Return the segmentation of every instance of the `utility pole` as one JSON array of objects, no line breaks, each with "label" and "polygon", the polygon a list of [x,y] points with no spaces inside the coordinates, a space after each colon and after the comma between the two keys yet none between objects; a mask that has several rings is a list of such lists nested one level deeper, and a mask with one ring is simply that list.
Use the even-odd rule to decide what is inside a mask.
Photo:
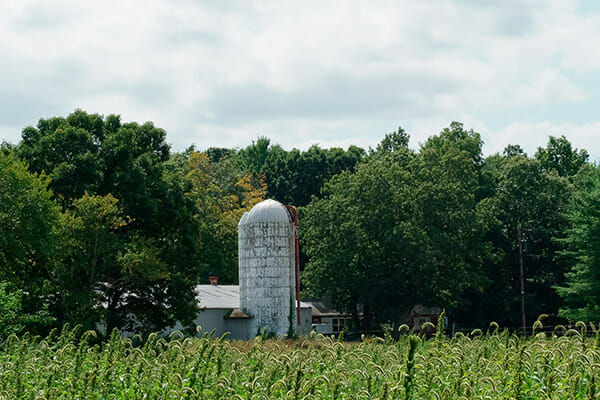
[{"label": "utility pole", "polygon": [[523,335],[526,335],[526,325],[525,302],[525,296],[524,277],[523,254],[523,238],[520,225],[518,227],[518,231],[519,253],[520,275],[520,285],[521,305],[522,327],[523,331]]}]

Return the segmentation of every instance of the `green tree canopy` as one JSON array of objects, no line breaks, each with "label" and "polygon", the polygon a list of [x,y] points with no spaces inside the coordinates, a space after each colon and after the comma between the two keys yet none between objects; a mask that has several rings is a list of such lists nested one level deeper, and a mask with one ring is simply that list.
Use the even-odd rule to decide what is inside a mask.
[{"label": "green tree canopy", "polygon": [[28,170],[27,165],[13,156],[0,153],[0,279],[10,281],[18,287],[26,288],[36,294],[44,286],[43,281],[48,276],[43,273],[53,256],[56,240],[52,233],[52,229],[56,224],[59,212],[51,197],[51,192],[47,189],[49,181],[44,175],[31,174]]},{"label": "green tree canopy", "polygon": [[559,138],[550,135],[546,148],[538,147],[535,157],[540,163],[543,169],[547,171],[555,171],[561,176],[575,176],[583,166],[587,163],[589,156],[586,150],[581,150],[573,149],[571,144],[564,135]]},{"label": "green tree canopy", "polygon": [[86,191],[95,192],[102,179],[101,164],[98,155],[99,149],[108,127],[115,128],[110,124],[105,124],[104,120],[98,114],[88,114],[81,110],[77,110],[67,118],[58,117],[47,119],[40,119],[36,128],[30,126],[25,128],[22,133],[22,139],[18,147],[18,155],[29,163],[31,171],[38,173],[44,172],[51,178],[50,187],[55,195],[63,201],[63,208],[69,207],[73,199],[81,197]]},{"label": "green tree canopy", "polygon": [[117,285],[127,270],[124,265],[120,265],[119,255],[124,258],[126,238],[118,233],[127,225],[128,219],[123,216],[117,200],[112,195],[102,196],[93,196],[86,194],[81,198],[74,200],[72,208],[61,215],[60,222],[56,227],[57,234],[61,237],[61,251],[52,270],[52,277],[59,290],[57,291],[59,298],[58,306],[65,322],[83,325],[85,329],[94,329],[100,321],[105,321],[110,310],[106,307],[99,307],[100,304],[107,304],[111,301],[105,289],[107,285]]},{"label": "green tree canopy", "polygon": [[[148,330],[157,330],[178,320],[190,324],[197,312],[194,287],[198,283],[200,263],[197,256],[198,221],[194,217],[195,203],[186,196],[182,176],[168,164],[170,155],[165,131],[148,122],[141,125],[133,122],[123,124],[115,114],[104,117],[77,110],[66,118],[40,119],[36,128],[28,127],[23,130],[23,139],[17,148],[17,154],[29,163],[34,172],[47,172],[54,195],[62,201],[65,217],[60,229],[64,238],[62,257],[55,265],[55,274],[65,277],[60,283],[70,290],[68,301],[62,301],[63,319],[72,320],[77,315],[98,316],[102,313],[84,311],[100,298],[107,307],[107,328],[133,326],[136,318]],[[114,230],[111,222],[117,216],[128,222]],[[65,285],[66,278],[74,280],[72,285]],[[92,293],[103,292],[99,298]]]},{"label": "green tree canopy", "polygon": [[352,172],[355,167],[363,158],[365,154],[364,150],[355,146],[350,146],[347,151],[340,148],[323,149],[315,144],[305,151],[294,149],[288,152],[275,146],[266,160],[261,172],[265,177],[268,192],[267,196],[275,199],[285,204],[291,204],[299,207],[309,204],[313,196],[318,195],[325,182],[335,175],[347,170]]},{"label": "green tree canopy", "polygon": [[[489,195],[488,211],[493,218],[485,237],[493,244],[495,257],[484,264],[484,274],[487,281],[485,292],[469,293],[465,309],[460,319],[467,324],[486,324],[492,320],[510,326],[519,326],[521,317],[520,298],[519,240],[523,241],[524,248],[523,257],[526,300],[526,318],[529,322],[542,313],[551,314],[554,318],[561,301],[551,287],[562,280],[565,264],[556,258],[559,247],[551,238],[562,235],[567,226],[563,215],[573,189],[568,179],[560,176],[553,170],[546,170],[538,160],[529,158],[516,146],[509,146],[502,157],[498,154],[487,157],[483,166],[484,186],[481,190]],[[520,229],[522,237],[517,236]],[[490,292],[495,294],[492,298]]]},{"label": "green tree canopy", "polygon": [[221,283],[228,284],[238,283],[237,235],[237,225],[244,212],[249,211],[254,205],[263,200],[266,192],[266,186],[261,175],[245,174],[238,170],[233,159],[229,157],[221,157],[218,162],[211,162],[208,153],[192,152],[187,155],[185,163],[181,167],[182,174],[187,190],[187,197],[195,202],[196,208],[196,215],[199,225],[198,252],[200,257],[201,279],[206,280],[210,274],[219,276]]},{"label": "green tree canopy", "polygon": [[322,196],[303,209],[302,239],[304,250],[311,258],[304,274],[304,281],[310,294],[329,297],[337,307],[354,313],[358,304],[363,306],[368,320],[371,313],[375,321],[393,320],[416,304],[442,305],[451,310],[457,308],[467,287],[482,287],[480,268],[492,249],[483,239],[487,222],[486,206],[476,196],[481,165],[481,139],[477,133],[464,130],[461,124],[453,123],[438,136],[431,137],[416,154],[403,147],[359,165],[355,173],[346,172],[335,177],[325,185]]},{"label": "green tree canopy", "polygon": [[17,332],[28,327],[34,332],[43,333],[45,328],[52,322],[47,313],[51,297],[56,291],[48,272],[57,249],[58,239],[53,233],[59,214],[58,206],[53,202],[51,192],[47,189],[49,180],[45,176],[30,173],[25,163],[17,159],[10,153],[0,152],[0,306],[0,335]]},{"label": "green tree canopy", "polygon": [[556,285],[557,293],[564,299],[565,304],[560,310],[560,315],[570,320],[596,321],[600,319],[600,248],[598,244],[600,240],[600,170],[597,166],[593,173],[584,179],[583,185],[574,196],[567,217],[570,223],[566,237],[559,241],[566,247],[561,253],[562,257],[571,265],[571,269],[566,274],[566,281],[564,285]]},{"label": "green tree canopy", "polygon": [[408,148],[409,140],[409,135],[400,126],[397,131],[386,134],[384,138],[376,147],[375,153],[387,153],[402,150]]}]

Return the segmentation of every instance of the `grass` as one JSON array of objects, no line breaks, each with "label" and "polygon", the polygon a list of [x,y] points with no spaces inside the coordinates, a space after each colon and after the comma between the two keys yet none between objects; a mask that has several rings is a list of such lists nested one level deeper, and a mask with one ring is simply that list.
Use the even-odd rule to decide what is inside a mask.
[{"label": "grass", "polygon": [[557,329],[554,333],[538,333],[524,339],[493,327],[488,331],[448,338],[438,335],[430,339],[412,335],[401,336],[399,340],[373,338],[357,343],[343,343],[335,339],[319,335],[292,341],[266,340],[260,337],[248,342],[231,341],[204,333],[202,337],[184,338],[177,334],[165,339],[152,334],[140,347],[132,344],[137,340],[123,339],[115,334],[106,342],[96,343],[95,334],[67,328],[45,339],[11,336],[0,347],[0,399],[351,399],[594,399],[599,397],[600,351],[597,340],[585,337],[581,323],[576,330]]}]

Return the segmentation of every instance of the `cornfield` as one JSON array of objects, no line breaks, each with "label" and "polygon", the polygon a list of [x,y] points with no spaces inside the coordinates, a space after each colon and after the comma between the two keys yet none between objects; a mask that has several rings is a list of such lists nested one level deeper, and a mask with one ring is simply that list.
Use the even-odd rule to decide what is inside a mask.
[{"label": "cornfield", "polygon": [[526,338],[516,336],[493,325],[487,332],[475,331],[470,334],[447,338],[439,333],[431,338],[407,334],[394,341],[388,334],[385,338],[364,338],[360,343],[345,343],[335,338],[317,335],[297,340],[269,340],[260,336],[249,342],[231,341],[206,333],[193,338],[185,338],[177,332],[164,339],[154,334],[138,345],[139,338],[123,339],[115,332],[106,342],[97,342],[94,333],[67,328],[44,339],[25,336],[10,336],[0,347],[0,399],[327,399],[599,399],[600,357],[599,340],[587,337],[585,324],[569,330],[559,326],[552,332],[541,332],[538,322],[538,332]]}]

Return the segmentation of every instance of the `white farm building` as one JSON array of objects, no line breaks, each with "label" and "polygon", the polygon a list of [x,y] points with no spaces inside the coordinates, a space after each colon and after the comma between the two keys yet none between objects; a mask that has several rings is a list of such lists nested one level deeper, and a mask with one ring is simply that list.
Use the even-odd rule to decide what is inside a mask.
[{"label": "white farm building", "polygon": [[[196,286],[196,291],[201,311],[198,317],[194,322],[201,327],[203,332],[209,331],[214,329],[217,336],[222,336],[225,332],[230,332],[229,338],[233,339],[246,340],[250,339],[256,336],[260,331],[255,320],[251,317],[252,313],[249,309],[250,316],[240,308],[240,285],[214,285],[200,285]],[[310,332],[311,328],[312,309],[308,304],[301,302],[301,324],[298,326],[296,320],[295,327],[297,334],[306,334]],[[268,332],[276,333],[268,326],[266,326]],[[288,334],[287,330],[283,334]]]},{"label": "white farm building", "polygon": [[238,259],[239,285],[219,285],[215,279],[210,285],[197,285],[196,290],[201,311],[195,322],[204,331],[215,330],[216,336],[229,332],[232,339],[250,339],[266,329],[268,333],[278,337],[287,334],[307,334],[311,331],[312,313],[310,305],[299,302],[297,223],[297,214],[293,207],[287,207],[274,200],[265,200],[255,206],[240,219],[238,226]]}]

